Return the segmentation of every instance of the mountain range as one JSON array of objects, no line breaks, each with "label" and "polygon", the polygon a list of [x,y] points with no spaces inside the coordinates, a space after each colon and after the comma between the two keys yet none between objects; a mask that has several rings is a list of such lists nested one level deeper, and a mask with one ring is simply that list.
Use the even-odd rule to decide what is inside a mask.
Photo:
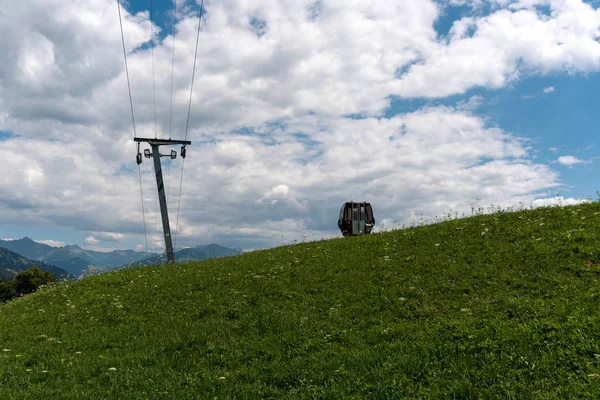
[{"label": "mountain range", "polygon": [[57,277],[60,279],[64,279],[73,278],[66,271],[60,268],[40,262],[30,260],[16,253],[4,248],[0,247],[0,279],[10,279],[17,274],[26,270],[34,266],[37,266],[43,270],[52,272]]},{"label": "mountain range", "polygon": [[56,266],[64,270],[74,276],[78,276],[89,267],[91,263],[79,257],[63,247],[54,247],[34,241],[27,237],[16,240],[0,240],[0,246],[16,253],[30,260]]},{"label": "mountain range", "polygon": [[[227,257],[237,255],[243,252],[241,249],[233,249],[221,246],[217,244],[211,244],[209,245],[199,245],[195,247],[182,249],[175,252],[175,258],[176,262],[183,262],[200,261],[214,258]],[[166,254],[164,253],[154,257],[129,264],[133,266],[153,265],[166,263]]]},{"label": "mountain range", "polygon": [[[166,263],[166,255],[148,252],[138,252],[131,250],[117,250],[109,252],[101,252],[84,249],[76,245],[68,245],[61,247],[54,247],[34,241],[27,237],[15,240],[0,240],[0,247],[15,253],[23,258],[38,264],[43,263],[49,267],[54,266],[75,277],[79,277],[88,269],[97,268],[108,270],[123,266],[151,265],[155,264]],[[175,253],[176,262],[199,261],[219,257],[223,257],[241,254],[243,250],[237,249],[232,249],[215,244],[209,244],[180,250]],[[4,259],[0,257],[0,267]],[[7,260],[6,265],[14,265]]]}]

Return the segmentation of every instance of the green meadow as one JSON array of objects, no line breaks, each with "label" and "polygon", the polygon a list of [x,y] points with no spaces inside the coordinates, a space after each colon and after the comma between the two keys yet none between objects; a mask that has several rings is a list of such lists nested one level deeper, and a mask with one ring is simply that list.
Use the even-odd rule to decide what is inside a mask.
[{"label": "green meadow", "polygon": [[372,399],[422,398],[427,399],[537,399],[600,398],[600,202],[571,207],[558,207],[488,214],[365,236],[291,245],[203,262],[119,270],[81,280],[60,283],[0,306],[0,399],[8,399]]}]

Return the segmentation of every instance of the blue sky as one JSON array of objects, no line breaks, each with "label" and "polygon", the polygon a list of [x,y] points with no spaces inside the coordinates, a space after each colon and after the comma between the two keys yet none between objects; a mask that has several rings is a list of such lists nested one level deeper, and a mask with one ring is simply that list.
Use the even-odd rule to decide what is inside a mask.
[{"label": "blue sky", "polygon": [[[323,0],[316,15],[311,1],[292,2],[227,0],[220,2],[207,1],[194,90],[190,137],[182,203],[181,246],[211,243],[250,249],[268,247],[302,238],[337,236],[335,216],[343,200],[371,200],[378,221],[412,223],[419,216],[441,215],[449,210],[468,210],[472,201],[481,197],[484,204],[549,203],[558,194],[566,199],[596,198],[597,136],[600,79],[599,4],[577,0],[491,1],[459,2],[417,0],[398,3],[393,9],[375,1],[369,11],[359,2],[340,5]],[[30,24],[28,0],[11,6],[12,20],[0,20],[6,28],[0,50],[13,56],[0,72],[0,152],[7,154],[7,172],[0,184],[10,190],[0,193],[0,238],[28,237],[103,250],[144,247],[134,153],[113,144],[130,142],[131,130],[115,1],[94,0],[83,13],[65,0],[44,11],[48,16],[43,27]],[[124,22],[129,54],[135,112],[140,136],[153,130],[149,21],[141,14]],[[189,1],[178,3],[174,125],[181,132],[187,103],[199,5]],[[155,43],[158,131],[165,132],[168,114],[171,62],[172,1],[153,1],[153,22],[162,30]],[[162,241],[151,164],[142,166],[149,249],[161,252]],[[175,219],[178,160],[173,161],[169,178],[171,225]],[[148,1],[131,0],[123,12],[135,14],[150,9]],[[78,120],[67,117],[77,107]],[[88,15],[98,16],[94,24],[89,24]],[[72,18],[65,26],[61,15]]]},{"label": "blue sky", "polygon": [[[551,193],[561,193],[566,197],[588,197],[597,198],[598,184],[593,178],[593,172],[598,166],[597,128],[600,124],[600,114],[596,112],[599,105],[600,81],[600,74],[566,76],[532,77],[499,90],[479,89],[471,89],[464,95],[457,95],[444,99],[394,99],[391,106],[386,112],[386,116],[390,117],[399,113],[413,112],[425,106],[442,105],[453,106],[474,96],[481,96],[485,101],[474,111],[479,115],[484,116],[490,125],[499,127],[527,139],[536,152],[536,161],[552,164],[557,171],[563,184]],[[572,155],[584,161],[576,167],[558,164],[557,160],[560,155]],[[551,93],[543,93],[549,88],[555,88]]]},{"label": "blue sky", "polygon": [[[173,25],[174,1],[159,1],[131,0],[127,6],[127,8],[131,13],[146,12],[150,13],[150,7],[152,7],[152,18],[155,24],[160,27],[161,31],[159,36],[162,40],[167,34],[173,33]],[[199,12],[200,6],[193,1],[187,0],[177,0],[177,4],[178,14],[185,10],[192,12],[195,11]]]}]

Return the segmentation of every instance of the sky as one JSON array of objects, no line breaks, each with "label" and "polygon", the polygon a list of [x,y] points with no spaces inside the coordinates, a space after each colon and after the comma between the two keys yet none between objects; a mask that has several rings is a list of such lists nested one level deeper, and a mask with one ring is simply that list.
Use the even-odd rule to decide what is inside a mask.
[{"label": "sky", "polygon": [[[188,135],[187,155],[181,180],[182,160],[162,158],[171,225],[177,248],[212,243],[249,250],[302,241],[341,236],[336,225],[339,209],[346,200],[371,202],[379,231],[450,215],[469,215],[474,207],[486,210],[575,203],[598,197],[595,176],[599,161],[595,129],[600,123],[600,15],[600,1],[566,0],[404,0],[399,2],[344,0],[206,0],[200,35]],[[0,0],[0,155],[0,238],[28,237],[53,245],[76,244],[93,250],[131,249],[162,252],[164,247],[152,162],[146,158],[138,170],[116,0],[23,0],[18,2]],[[121,4],[137,136],[184,139],[200,3],[180,0],[131,0]]]}]

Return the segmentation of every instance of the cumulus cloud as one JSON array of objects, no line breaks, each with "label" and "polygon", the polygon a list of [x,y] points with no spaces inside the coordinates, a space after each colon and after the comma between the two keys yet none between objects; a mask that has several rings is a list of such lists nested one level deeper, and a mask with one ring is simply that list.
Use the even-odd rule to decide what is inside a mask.
[{"label": "cumulus cloud", "polygon": [[[279,124],[260,127],[261,137],[246,134],[223,136],[199,150],[200,154],[189,162],[192,175],[203,177],[195,181],[199,204],[209,204],[219,199],[227,199],[212,207],[200,208],[186,202],[181,214],[186,216],[182,233],[191,236],[198,235],[254,237],[260,232],[272,240],[300,230],[318,236],[333,229],[339,206],[347,200],[369,200],[373,205],[377,216],[387,215],[398,221],[410,220],[415,214],[440,215],[450,209],[465,211],[472,200],[482,196],[486,202],[495,204],[518,203],[522,198],[530,196],[532,188],[539,189],[556,185],[556,175],[546,166],[531,162],[524,141],[497,128],[487,127],[482,119],[450,108],[436,107],[387,119],[368,118],[359,120],[343,118],[329,119],[312,116],[284,120]],[[225,167],[219,157],[233,144],[244,149],[245,158],[233,160]],[[292,194],[303,207],[289,208],[282,214],[279,202]],[[245,199],[252,194],[267,201],[250,205]],[[304,134],[301,140],[291,132]],[[244,210],[242,219],[238,210]]]},{"label": "cumulus cloud", "polygon": [[534,200],[531,204],[532,208],[546,207],[555,206],[568,206],[589,203],[592,201],[588,199],[565,198],[561,196],[555,196],[557,197],[538,199]]},{"label": "cumulus cloud", "polygon": [[544,87],[543,92],[547,94],[555,92],[556,89],[552,86],[546,88],[545,89]]},{"label": "cumulus cloud", "polygon": [[562,165],[568,166],[572,166],[583,162],[583,161],[574,156],[568,155],[566,156],[560,156],[557,160],[558,163]]},{"label": "cumulus cloud", "polygon": [[66,243],[64,242],[54,240],[50,239],[46,239],[48,240],[34,240],[37,242],[43,244],[45,244],[52,247],[62,247],[66,245]]},{"label": "cumulus cloud", "polygon": [[[423,50],[422,60],[412,65],[394,86],[399,95],[407,97],[441,97],[462,93],[473,87],[501,88],[522,77],[560,72],[583,73],[598,71],[600,64],[600,45],[598,41],[600,22],[600,13],[589,4],[579,0],[527,0],[501,3],[495,0],[496,6],[509,4],[508,8],[497,8],[491,14],[478,17],[465,17],[455,22],[445,40]],[[549,7],[550,14],[546,13],[541,6]]]},{"label": "cumulus cloud", "polygon": [[94,237],[100,240],[105,241],[110,241],[115,242],[122,241],[127,237],[124,234],[115,232],[92,232]]},{"label": "cumulus cloud", "polygon": [[462,110],[469,111],[473,111],[480,107],[484,102],[484,100],[483,96],[472,96],[467,100],[465,100],[458,103],[457,108],[457,109]]},{"label": "cumulus cloud", "polygon": [[84,239],[83,243],[90,245],[96,245],[101,242],[93,236],[89,236]]},{"label": "cumulus cloud", "polygon": [[[443,12],[443,5],[433,1],[372,2],[367,8],[362,1],[206,1],[207,10],[201,35],[189,135],[194,144],[188,148],[179,221],[177,213],[180,159],[163,161],[172,225],[179,247],[206,242],[219,242],[237,247],[260,248],[301,237],[327,237],[336,234],[336,215],[343,201],[364,199],[373,202],[376,216],[398,221],[464,209],[476,198],[502,206],[535,199],[535,192],[557,186],[559,177],[548,166],[532,161],[531,144],[473,114],[484,99],[476,95],[454,107],[429,107],[383,119],[391,97],[446,97],[479,86],[498,88],[531,74],[595,72],[600,52],[597,40],[600,16],[589,4],[573,0],[548,3],[553,13],[545,15],[532,3],[495,1],[491,15],[474,15],[455,22],[448,36],[440,39],[433,26]],[[140,195],[116,7],[113,0],[89,0],[84,5],[61,0],[37,2],[26,0],[10,4],[10,13],[0,14],[0,48],[6,56],[0,67],[0,130],[15,134],[0,141],[4,173],[0,177],[0,223],[52,224],[87,232],[86,245],[137,238],[142,243],[144,228],[140,204]],[[154,119],[150,41],[154,39],[158,136],[183,137],[198,17],[187,7],[176,24],[172,125],[169,118],[172,35],[151,38],[147,12],[133,15],[122,9],[138,136],[154,136]],[[152,163],[140,165],[149,246],[160,247],[163,242]]]}]

